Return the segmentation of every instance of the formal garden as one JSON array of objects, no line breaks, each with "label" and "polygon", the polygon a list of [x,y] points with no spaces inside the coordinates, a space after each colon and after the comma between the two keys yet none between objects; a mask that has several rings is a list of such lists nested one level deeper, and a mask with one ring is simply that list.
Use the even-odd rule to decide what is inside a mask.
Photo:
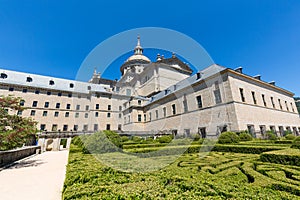
[{"label": "formal garden", "polygon": [[[196,136],[190,139],[182,138],[174,139],[170,136],[163,136],[156,139],[121,136],[109,130],[102,133],[97,133],[89,136],[77,137],[73,139],[70,151],[66,177],[63,192],[63,199],[273,199],[300,199],[300,138],[288,133],[282,138],[277,138],[274,133],[268,132],[264,139],[253,139],[247,132],[237,133],[228,132],[222,133],[218,140],[204,140]],[[157,166],[157,170],[151,167],[153,163],[167,163],[171,161],[167,165]],[[111,142],[102,142],[107,140]]]}]

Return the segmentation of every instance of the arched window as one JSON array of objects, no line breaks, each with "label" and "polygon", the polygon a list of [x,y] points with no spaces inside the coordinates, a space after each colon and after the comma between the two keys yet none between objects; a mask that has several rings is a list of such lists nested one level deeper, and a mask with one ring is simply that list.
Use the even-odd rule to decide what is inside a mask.
[{"label": "arched window", "polygon": [[74,88],[74,84],[72,83],[70,83],[69,87],[72,88]]},{"label": "arched window", "polygon": [[5,79],[8,77],[7,74],[3,73],[1,73],[0,78]]},{"label": "arched window", "polygon": [[91,90],[91,86],[88,86],[87,89],[90,90]]},{"label": "arched window", "polygon": [[26,80],[26,82],[32,82],[34,80],[30,77],[27,77]]},{"label": "arched window", "polygon": [[53,80],[50,80],[49,83],[49,85],[54,85],[55,84]]}]

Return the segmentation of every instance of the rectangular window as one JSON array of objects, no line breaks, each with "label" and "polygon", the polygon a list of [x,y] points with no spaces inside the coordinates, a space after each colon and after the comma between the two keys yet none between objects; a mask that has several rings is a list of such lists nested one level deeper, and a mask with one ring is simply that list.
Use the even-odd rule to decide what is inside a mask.
[{"label": "rectangular window", "polygon": [[138,122],[141,122],[142,120],[142,115],[140,114],[138,114]]},{"label": "rectangular window", "polygon": [[88,118],[88,113],[85,113],[85,118]]},{"label": "rectangular window", "polygon": [[17,111],[17,115],[20,116],[22,115],[22,111],[18,110],[20,111]]},{"label": "rectangular window", "polygon": [[14,91],[14,88],[10,87],[9,90],[10,91]]},{"label": "rectangular window", "polygon": [[59,109],[60,107],[60,103],[56,103],[56,108]]},{"label": "rectangular window", "polygon": [[64,125],[63,126],[63,131],[68,131],[68,125],[66,124]]},{"label": "rectangular window", "polygon": [[288,106],[287,101],[285,101],[286,110],[289,111],[289,107]]},{"label": "rectangular window", "polygon": [[111,117],[111,113],[107,113],[107,117],[110,118]]},{"label": "rectangular window", "polygon": [[46,115],[47,117],[48,111],[43,111],[43,115],[41,115],[45,117]]},{"label": "rectangular window", "polygon": [[37,101],[33,101],[32,107],[37,107],[38,102]]},{"label": "rectangular window", "polygon": [[295,112],[294,108],[293,103],[290,103],[292,110],[292,112]]},{"label": "rectangular window", "polygon": [[53,131],[57,131],[57,124],[53,124],[52,127],[51,131],[52,130]]},{"label": "rectangular window", "polygon": [[108,105],[108,110],[111,110],[111,105]]},{"label": "rectangular window", "polygon": [[59,92],[58,95],[59,97],[62,96],[62,93]]},{"label": "rectangular window", "polygon": [[36,89],[35,94],[39,94],[40,92],[41,91],[37,90]]},{"label": "rectangular window", "polygon": [[184,112],[188,112],[188,104],[186,98],[185,100],[184,98],[183,103]]},{"label": "rectangular window", "polygon": [[22,92],[25,93],[27,93],[28,90],[24,88]]},{"label": "rectangular window", "polygon": [[43,131],[45,130],[46,126],[45,124],[41,124],[40,126],[40,130]]},{"label": "rectangular window", "polygon": [[49,102],[45,102],[44,107],[47,108],[49,107]]},{"label": "rectangular window", "polygon": [[79,112],[75,113],[75,118],[79,118],[79,113],[77,113]]},{"label": "rectangular window", "polygon": [[67,104],[66,107],[66,109],[70,109],[71,108],[71,104]]},{"label": "rectangular window", "polygon": [[31,110],[30,116],[35,116],[36,111],[35,110]]},{"label": "rectangular window", "polygon": [[54,117],[58,117],[59,116],[59,112],[55,112],[54,115]]},{"label": "rectangular window", "polygon": [[24,106],[25,102],[26,101],[22,100],[20,102],[20,106]]},{"label": "rectangular window", "polygon": [[131,96],[131,90],[130,89],[126,89],[126,94],[127,96]]},{"label": "rectangular window", "polygon": [[252,94],[253,103],[256,105],[257,104],[256,95],[255,97],[255,92],[253,91],[251,92]]},{"label": "rectangular window", "polygon": [[166,117],[166,107],[163,107],[163,117]]},{"label": "rectangular window", "polygon": [[66,112],[65,115],[65,117],[69,117],[70,113],[68,112]]},{"label": "rectangular window", "polygon": [[186,137],[190,137],[190,129],[184,129],[185,138]]},{"label": "rectangular window", "polygon": [[138,100],[138,105],[141,105],[141,100]]},{"label": "rectangular window", "polygon": [[110,130],[111,129],[110,124],[107,124],[106,126],[106,130]]},{"label": "rectangular window", "polygon": [[152,113],[150,111],[149,116],[149,121],[153,120],[152,119]]},{"label": "rectangular window", "polygon": [[240,90],[240,95],[242,103],[243,102],[245,102],[244,92],[243,88],[238,89]]},{"label": "rectangular window", "polygon": [[73,128],[74,131],[77,131],[78,129],[78,125],[74,125]]},{"label": "rectangular window", "polygon": [[122,111],[122,106],[119,106],[119,111]]},{"label": "rectangular window", "polygon": [[80,110],[80,105],[76,105],[76,110]]},{"label": "rectangular window", "polygon": [[120,112],[119,114],[119,119],[123,118],[122,117],[122,114]]},{"label": "rectangular window", "polygon": [[215,100],[216,104],[222,103],[221,95],[220,90],[215,90],[214,92]]},{"label": "rectangular window", "polygon": [[89,110],[89,106],[87,104],[85,110],[88,111]]},{"label": "rectangular window", "polygon": [[99,113],[97,112],[95,112],[95,117],[98,117],[99,115]]},{"label": "rectangular window", "polygon": [[274,109],[275,107],[274,98],[272,97],[271,96],[271,102]]},{"label": "rectangular window", "polygon": [[198,108],[202,108],[203,107],[202,102],[202,96],[200,95],[196,97],[197,103]]},{"label": "rectangular window", "polygon": [[88,125],[86,123],[83,127],[83,131],[88,131]]},{"label": "rectangular window", "polygon": [[94,124],[94,131],[98,131],[98,124]]},{"label": "rectangular window", "polygon": [[50,93],[48,90],[47,95],[51,95],[51,91]]},{"label": "rectangular window", "polygon": [[279,98],[278,101],[281,111],[282,110],[282,106],[281,101]]},{"label": "rectangular window", "polygon": [[175,115],[176,113],[176,105],[174,104],[172,104],[172,114]]},{"label": "rectangular window", "polygon": [[262,98],[264,106],[266,107],[267,106],[265,98],[265,96],[266,95],[262,94]]},{"label": "rectangular window", "polygon": [[144,122],[146,122],[147,118],[145,113],[144,116]]},{"label": "rectangular window", "polygon": [[95,109],[99,109],[99,104],[96,104]]}]

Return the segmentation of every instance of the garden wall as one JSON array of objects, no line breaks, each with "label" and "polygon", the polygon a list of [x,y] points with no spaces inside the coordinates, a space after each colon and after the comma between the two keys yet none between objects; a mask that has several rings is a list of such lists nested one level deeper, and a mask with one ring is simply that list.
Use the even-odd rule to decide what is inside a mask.
[{"label": "garden wall", "polygon": [[25,147],[18,149],[11,150],[5,151],[0,151],[0,167],[2,167],[8,164],[12,163],[16,161],[34,154],[36,154],[37,150],[39,150],[40,152],[41,147],[39,146],[28,146],[30,147]]}]

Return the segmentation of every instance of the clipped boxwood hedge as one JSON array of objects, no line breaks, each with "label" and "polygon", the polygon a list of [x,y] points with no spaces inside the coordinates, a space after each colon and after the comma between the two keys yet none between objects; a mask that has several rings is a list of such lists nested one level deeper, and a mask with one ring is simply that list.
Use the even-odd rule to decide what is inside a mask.
[{"label": "clipped boxwood hedge", "polygon": [[287,165],[291,165],[300,166],[300,151],[299,149],[295,149],[287,148],[289,149],[285,149],[277,151],[266,152],[261,154],[260,157],[261,161]]}]

